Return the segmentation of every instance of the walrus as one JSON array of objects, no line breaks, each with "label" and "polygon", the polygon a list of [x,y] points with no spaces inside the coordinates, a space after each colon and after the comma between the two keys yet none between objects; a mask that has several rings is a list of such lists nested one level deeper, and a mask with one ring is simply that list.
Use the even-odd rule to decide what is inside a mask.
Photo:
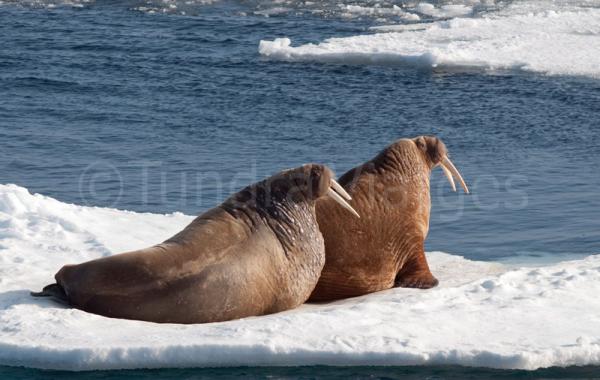
[{"label": "walrus", "polygon": [[430,288],[438,285],[438,280],[432,275],[425,256],[424,243],[429,228],[430,202],[429,180],[432,169],[440,165],[455,192],[456,188],[453,177],[457,178],[467,194],[468,188],[459,172],[450,160],[445,145],[438,137],[421,136],[411,139],[400,139],[390,145],[369,161],[348,171],[338,179],[353,199],[350,204],[362,217],[348,219],[327,199],[319,199],[316,206],[318,223],[325,241],[326,261],[317,285],[310,297],[309,301],[326,301],[362,295],[395,287]]},{"label": "walrus", "polygon": [[298,168],[287,170],[243,189],[226,200],[220,205],[201,214],[179,233],[160,244],[149,248],[102,258],[75,265],[65,265],[55,276],[56,283],[46,286],[42,292],[31,294],[35,296],[48,296],[84,311],[109,317],[165,323],[180,323],[184,324],[214,322],[273,313],[294,308],[305,302],[316,284],[325,260],[324,243],[316,221],[315,202],[318,198],[327,195],[357,215],[346,201],[351,198],[334,179],[332,171],[324,165],[308,164]]}]

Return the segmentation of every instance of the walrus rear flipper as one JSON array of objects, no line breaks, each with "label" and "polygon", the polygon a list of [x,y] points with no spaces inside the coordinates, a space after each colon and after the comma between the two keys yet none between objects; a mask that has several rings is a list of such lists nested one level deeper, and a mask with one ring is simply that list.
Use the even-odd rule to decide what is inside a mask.
[{"label": "walrus rear flipper", "polygon": [[30,292],[30,295],[34,297],[48,297],[52,298],[55,302],[61,303],[65,305],[69,305],[69,301],[67,296],[64,290],[60,285],[55,283],[45,286],[41,292]]}]

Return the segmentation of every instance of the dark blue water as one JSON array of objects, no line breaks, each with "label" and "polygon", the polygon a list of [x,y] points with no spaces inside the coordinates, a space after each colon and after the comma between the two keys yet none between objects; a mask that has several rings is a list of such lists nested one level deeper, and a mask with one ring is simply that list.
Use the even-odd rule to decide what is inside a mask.
[{"label": "dark blue water", "polygon": [[[451,192],[440,171],[434,172],[432,184],[433,205],[428,250],[440,250],[483,260],[553,259],[600,253],[600,122],[600,81],[587,78],[555,77],[514,72],[503,73],[423,71],[401,67],[336,65],[276,62],[261,58],[257,50],[259,40],[287,36],[297,43],[316,42],[328,37],[362,34],[375,22],[368,18],[347,20],[330,11],[315,16],[300,9],[275,18],[252,14],[265,8],[260,1],[220,2],[211,5],[183,4],[174,12],[159,1],[107,1],[49,8],[48,3],[32,1],[0,5],[0,183],[15,183],[66,202],[158,213],[178,211],[194,215],[214,205],[243,186],[285,168],[309,162],[328,163],[338,174],[368,159],[397,138],[434,133],[443,139],[471,188],[472,196]],[[55,373],[0,368],[8,376],[55,378]],[[315,372],[253,371],[254,377],[288,378],[290,373],[312,378]],[[401,372],[399,376],[454,378],[453,372]],[[156,376],[200,378],[221,372],[182,372],[160,373]],[[394,372],[382,371],[373,378],[395,378]],[[371,372],[337,372],[358,378]],[[155,7],[157,12],[139,11],[139,6]],[[322,9],[335,9],[335,4],[326,3]],[[97,373],[84,375],[93,378],[105,376]]]},{"label": "dark blue water", "polygon": [[4,379],[24,380],[35,379],[45,380],[60,379],[94,380],[103,379],[162,379],[166,380],[177,379],[201,380],[206,379],[264,379],[287,380],[295,379],[310,380],[314,379],[351,380],[359,379],[386,380],[402,379],[407,380],[456,380],[479,379],[519,379],[528,380],[584,378],[589,379],[600,379],[600,374],[597,368],[593,367],[552,368],[533,371],[510,370],[506,371],[477,368],[467,368],[452,366],[423,368],[421,367],[321,367],[292,367],[185,369],[140,370],[112,371],[69,372],[59,371],[44,371],[20,368],[0,367],[0,375]]}]

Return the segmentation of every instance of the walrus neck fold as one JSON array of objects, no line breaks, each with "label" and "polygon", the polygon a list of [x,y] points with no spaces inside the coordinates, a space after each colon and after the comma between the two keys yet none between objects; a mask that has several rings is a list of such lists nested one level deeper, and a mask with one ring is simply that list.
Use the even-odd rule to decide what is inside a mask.
[{"label": "walrus neck fold", "polygon": [[[281,199],[272,198],[269,203],[259,208],[259,213],[262,217],[265,223],[273,230],[282,246],[286,257],[290,259],[295,258],[289,253],[293,251],[296,252],[299,245],[303,245],[304,240],[310,240],[310,233],[315,232],[317,229],[316,223],[310,223],[316,218],[313,201],[296,202],[295,200],[285,197]],[[312,229],[316,230],[310,231]]]}]

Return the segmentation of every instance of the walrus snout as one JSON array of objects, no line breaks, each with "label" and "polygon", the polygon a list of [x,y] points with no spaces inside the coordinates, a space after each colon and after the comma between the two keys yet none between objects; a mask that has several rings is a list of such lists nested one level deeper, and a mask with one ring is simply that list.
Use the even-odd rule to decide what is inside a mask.
[{"label": "walrus snout", "polygon": [[420,136],[413,139],[413,141],[418,148],[425,154],[431,168],[438,166],[441,167],[453,190],[456,191],[456,186],[454,180],[455,177],[460,183],[464,191],[468,194],[469,190],[463,178],[458,170],[448,157],[448,151],[444,143],[438,138],[434,136]]}]

